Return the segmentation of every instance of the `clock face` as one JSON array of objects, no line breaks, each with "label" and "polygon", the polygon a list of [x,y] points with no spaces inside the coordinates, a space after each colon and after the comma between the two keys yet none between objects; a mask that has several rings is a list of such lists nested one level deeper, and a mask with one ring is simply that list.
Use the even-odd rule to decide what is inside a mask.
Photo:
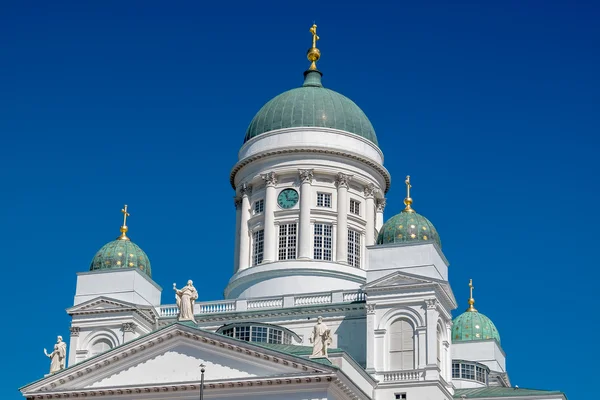
[{"label": "clock face", "polygon": [[281,191],[278,197],[278,205],[284,209],[288,209],[296,205],[298,201],[299,197],[298,192],[293,189],[286,189]]}]

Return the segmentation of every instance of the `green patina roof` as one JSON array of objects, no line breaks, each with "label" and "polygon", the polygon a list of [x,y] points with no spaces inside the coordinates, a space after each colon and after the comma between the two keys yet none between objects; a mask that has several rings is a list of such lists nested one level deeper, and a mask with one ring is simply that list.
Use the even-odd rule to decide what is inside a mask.
[{"label": "green patina roof", "polygon": [[321,83],[321,71],[306,71],[303,86],[285,92],[277,96],[265,104],[254,117],[247,130],[244,142],[249,140],[263,133],[283,128],[300,127],[320,127],[337,129],[356,134],[378,145],[374,128],[365,114],[352,100],[334,91],[324,88]]},{"label": "green patina roof", "polygon": [[97,252],[92,261],[90,267],[90,271],[109,270],[117,269],[136,268],[143,272],[151,278],[151,264],[145,252],[137,245],[128,239],[123,239],[119,238],[106,244]]},{"label": "green patina roof", "polygon": [[454,319],[452,330],[452,340],[454,343],[458,342],[484,340],[489,339],[495,339],[500,345],[500,336],[498,330],[490,319],[477,311],[467,311]]},{"label": "green patina roof", "polygon": [[423,216],[413,211],[402,210],[402,212],[392,217],[382,226],[377,239],[377,244],[403,243],[424,242],[435,242],[441,247],[441,242],[437,231],[431,222]]},{"label": "green patina roof", "polygon": [[464,395],[466,399],[475,398],[484,398],[507,397],[543,396],[544,395],[564,395],[564,393],[557,391],[538,390],[509,387],[484,387],[480,388],[456,389],[453,398],[462,398]]}]

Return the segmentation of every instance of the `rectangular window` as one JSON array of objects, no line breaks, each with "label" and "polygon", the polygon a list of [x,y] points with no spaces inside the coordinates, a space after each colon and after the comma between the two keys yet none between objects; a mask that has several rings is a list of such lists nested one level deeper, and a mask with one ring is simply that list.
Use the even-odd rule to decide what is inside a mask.
[{"label": "rectangular window", "polygon": [[331,194],[329,193],[317,193],[317,206],[331,208]]},{"label": "rectangular window", "polygon": [[254,326],[251,327],[252,331],[252,342],[267,342],[268,332],[268,328],[266,327]]},{"label": "rectangular window", "polygon": [[484,368],[477,366],[476,367],[476,380],[482,383],[486,383],[486,371]]},{"label": "rectangular window", "polygon": [[348,232],[348,264],[355,267],[360,268],[360,259],[361,251],[360,253],[361,245],[361,236],[359,232],[349,229]]},{"label": "rectangular window", "polygon": [[279,260],[287,260],[296,259],[297,230],[297,224],[284,224],[279,226]]},{"label": "rectangular window", "polygon": [[324,224],[314,224],[314,259],[332,261],[332,225],[328,224]]},{"label": "rectangular window", "polygon": [[357,215],[360,215],[360,202],[352,199],[350,201],[350,213]]},{"label": "rectangular window", "polygon": [[250,326],[241,326],[235,328],[235,337],[238,339],[246,341],[250,341]]},{"label": "rectangular window", "polygon": [[262,263],[263,259],[264,245],[264,230],[260,230],[253,232],[253,265],[257,265]]},{"label": "rectangular window", "polygon": [[402,400],[406,400],[407,398],[406,393],[396,393],[395,395],[395,399]]},{"label": "rectangular window", "polygon": [[453,363],[452,366],[452,378],[460,378],[460,363]]},{"label": "rectangular window", "polygon": [[271,343],[282,343],[283,341],[283,332],[280,330],[274,329],[270,329],[269,332],[269,338],[268,342]]},{"label": "rectangular window", "polygon": [[462,369],[461,378],[466,379],[474,380],[475,378],[475,370],[474,365],[466,364],[462,364]]},{"label": "rectangular window", "polygon": [[254,204],[254,214],[258,214],[263,212],[264,210],[264,199],[263,199],[256,201]]}]

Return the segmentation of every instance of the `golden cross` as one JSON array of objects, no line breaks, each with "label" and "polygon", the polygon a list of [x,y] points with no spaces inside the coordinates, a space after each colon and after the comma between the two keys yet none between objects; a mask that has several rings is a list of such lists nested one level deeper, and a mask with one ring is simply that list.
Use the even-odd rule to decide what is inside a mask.
[{"label": "golden cross", "polygon": [[406,178],[405,182],[407,187],[407,198],[410,198],[410,190],[412,186],[411,187],[410,180],[410,176],[409,174]]},{"label": "golden cross", "polygon": [[471,278],[469,283],[470,291],[470,298],[473,298],[473,291],[474,287],[472,283],[472,279]]},{"label": "golden cross", "polygon": [[312,47],[315,48],[316,48],[316,41],[320,39],[318,35],[317,37],[317,26],[318,25],[314,24],[313,25],[310,29],[310,33],[312,33],[313,37]]},{"label": "golden cross", "polygon": [[126,225],[127,217],[131,215],[127,212],[128,205],[124,205],[124,207],[121,211],[124,215],[123,227],[124,226],[128,226]]}]

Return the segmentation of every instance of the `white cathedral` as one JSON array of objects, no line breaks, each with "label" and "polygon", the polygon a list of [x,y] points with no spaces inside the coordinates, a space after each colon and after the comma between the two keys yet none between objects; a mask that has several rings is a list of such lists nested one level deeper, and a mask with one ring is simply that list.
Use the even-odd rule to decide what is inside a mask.
[{"label": "white cathedral", "polygon": [[304,85],[278,95],[263,106],[250,123],[236,163],[230,172],[230,183],[235,192],[236,226],[234,253],[234,273],[224,291],[224,300],[198,302],[194,283],[168,289],[165,298],[177,298],[177,304],[161,304],[162,287],[152,279],[151,264],[145,252],[127,237],[127,206],[120,236],[97,251],[88,271],[78,273],[74,305],[67,310],[72,319],[69,340],[58,339],[50,358],[50,374],[19,389],[26,399],[159,399],[330,400],[355,399],[365,400],[536,399],[567,399],[562,392],[511,387],[499,333],[490,319],[475,309],[472,283],[468,309],[453,320],[451,313],[458,305],[448,281],[448,265],[435,226],[412,208],[410,177],[406,178],[407,193],[404,209],[384,223],[385,194],[390,187],[390,174],[383,165],[384,157],[369,119],[351,99],[323,87],[316,62],[319,58],[316,25],[312,25],[313,43],[307,54],[312,66],[304,73]]}]

